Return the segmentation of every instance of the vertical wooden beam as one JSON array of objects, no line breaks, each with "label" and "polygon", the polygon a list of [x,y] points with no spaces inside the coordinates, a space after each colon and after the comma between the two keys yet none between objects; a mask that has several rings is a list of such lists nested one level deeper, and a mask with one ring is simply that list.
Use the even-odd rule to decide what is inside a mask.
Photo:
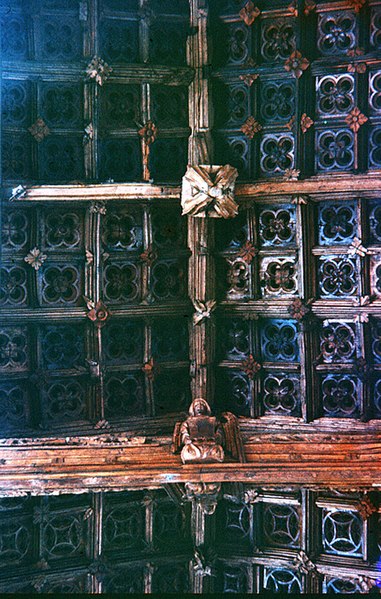
[{"label": "vertical wooden beam", "polygon": [[[211,251],[213,244],[213,224],[208,218],[197,218],[189,217],[188,222],[188,237],[189,247],[192,252],[189,263],[189,296],[193,302],[200,302],[205,305],[209,302],[215,300],[215,266]],[[197,324],[193,323],[193,328],[190,341],[191,349],[191,358],[194,365],[194,375],[192,385],[192,398],[201,397],[207,400],[209,404],[213,404],[214,398],[214,381],[212,381],[215,344],[215,328],[212,317],[203,320]]]},{"label": "vertical wooden beam", "polygon": [[190,0],[190,29],[192,33],[188,39],[187,54],[188,64],[195,69],[195,76],[189,88],[189,125],[191,129],[191,134],[189,141],[188,163],[193,164],[211,164],[211,152],[212,148],[210,131],[211,123],[211,111],[209,99],[209,81],[208,77],[209,51],[207,40],[207,25],[208,17],[207,0]]},{"label": "vertical wooden beam", "polygon": [[[151,213],[149,207],[145,206],[143,218],[143,235],[144,251],[142,256],[146,257],[142,261],[142,304],[150,304],[152,299],[150,289],[150,284],[152,268],[152,260],[154,259],[150,254],[153,242]],[[152,361],[152,334],[151,319],[146,317],[144,328],[144,353],[143,357],[145,382],[146,402],[146,414],[152,417],[155,413],[153,387],[154,365]]]},{"label": "vertical wooden beam", "polygon": [[[252,400],[250,408],[250,416],[253,418],[259,418],[262,414],[262,392],[264,376],[264,373],[260,370],[253,378],[249,379]],[[250,346],[253,350],[254,354],[254,358],[256,361],[261,354],[261,348],[260,333],[258,320],[249,320],[250,332],[251,339]]]},{"label": "vertical wooden beam", "polygon": [[140,61],[143,63],[147,63],[149,60],[149,41],[150,19],[150,12],[147,5],[147,0],[139,0],[139,5],[141,16],[139,24],[139,45]]},{"label": "vertical wooden beam", "polygon": [[[293,201],[296,205],[296,230],[298,274],[298,280],[299,296],[304,304],[313,297],[315,282],[311,280],[314,269],[310,268],[312,253],[311,253],[314,237],[313,225],[314,221],[313,217],[314,207],[308,196],[298,195],[293,198]],[[307,423],[317,416],[316,406],[318,405],[317,396],[317,388],[314,384],[314,374],[311,366],[316,354],[313,342],[313,332],[307,316],[300,321],[299,330],[300,372],[300,385],[302,416]]]},{"label": "vertical wooden beam", "polygon": [[[97,180],[99,175],[98,168],[98,144],[99,122],[98,116],[99,94],[99,87],[94,81],[90,81],[84,85],[84,156],[85,176],[87,180]],[[88,8],[88,15],[86,27],[86,36],[84,49],[88,64],[93,57],[97,55],[99,50],[98,19],[98,4],[97,0],[90,0]]]},{"label": "vertical wooden beam", "polygon": [[[206,517],[198,501],[192,501],[191,526],[191,533],[194,546],[196,548],[204,546],[205,540],[205,521]],[[192,592],[198,594],[203,593],[204,581],[204,576],[198,573],[193,570],[192,588]]]},{"label": "vertical wooden beam", "polygon": [[[93,562],[100,562],[102,551],[102,534],[103,512],[103,492],[92,494],[92,506],[93,512],[92,519],[93,523],[92,538],[92,553],[91,557]],[[103,583],[96,575],[92,574],[91,577],[91,587],[90,592],[97,594],[103,592]]]},{"label": "vertical wooden beam", "polygon": [[[85,268],[85,297],[89,299],[94,305],[100,299],[101,275],[100,232],[101,215],[99,210],[105,210],[105,207],[100,203],[93,203],[88,205],[85,217],[85,255],[86,259]],[[88,320],[87,333],[87,346],[86,357],[90,375],[95,384],[89,385],[89,418],[96,421],[103,418],[104,414],[101,387],[103,383],[101,375],[101,366],[100,362],[101,354],[101,333],[94,323]]]},{"label": "vertical wooden beam", "polygon": [[[106,206],[99,204],[94,204],[91,209],[93,220],[92,235],[91,239],[93,258],[93,270],[94,274],[93,279],[92,299],[95,304],[102,299],[102,263],[101,240],[101,229],[102,219],[106,211]],[[93,364],[94,370],[92,374],[95,378],[94,391],[95,395],[93,404],[95,413],[91,415],[96,421],[104,419],[104,385],[102,363],[102,337],[101,328],[97,327],[96,323],[92,323],[94,340],[93,347],[94,355]],[[90,369],[92,368],[92,364],[90,364]]]},{"label": "vertical wooden beam", "polygon": [[[145,542],[150,551],[154,551],[153,542],[153,520],[154,498],[152,492],[148,491],[143,500],[145,507]],[[146,564],[144,571],[144,593],[152,593],[152,579],[154,571],[154,566],[150,562]]]},{"label": "vertical wooden beam", "polygon": [[[316,549],[319,545],[319,538],[317,515],[314,499],[315,495],[312,491],[305,489],[301,489],[301,518],[302,522],[301,541],[301,550],[306,555],[308,559],[312,560],[316,559]],[[305,593],[318,593],[320,589],[320,580],[319,573],[310,566],[310,570],[306,577],[306,584]]]},{"label": "vertical wooden beam", "polygon": [[[141,123],[144,129],[144,127],[151,117],[151,84],[143,82],[141,88]],[[151,178],[149,167],[150,145],[145,135],[140,135],[142,162],[142,181],[149,182]],[[148,25],[145,19],[145,24],[144,31],[148,31]],[[146,49],[148,57],[148,37],[147,39]]]}]

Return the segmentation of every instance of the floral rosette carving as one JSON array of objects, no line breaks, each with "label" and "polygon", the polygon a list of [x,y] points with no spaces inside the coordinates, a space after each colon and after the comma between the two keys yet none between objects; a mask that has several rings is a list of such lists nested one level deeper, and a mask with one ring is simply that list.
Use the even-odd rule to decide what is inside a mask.
[{"label": "floral rosette carving", "polygon": [[101,300],[95,303],[85,298],[89,311],[87,317],[99,328],[103,327],[107,319],[109,318],[110,314],[109,310]]}]

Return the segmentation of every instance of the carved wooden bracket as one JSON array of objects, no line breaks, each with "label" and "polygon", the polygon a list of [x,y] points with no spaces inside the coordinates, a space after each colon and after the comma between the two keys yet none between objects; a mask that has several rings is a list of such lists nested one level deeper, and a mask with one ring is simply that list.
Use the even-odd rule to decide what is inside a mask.
[{"label": "carved wooden bracket", "polygon": [[296,567],[300,573],[305,574],[312,573],[320,577],[322,573],[319,573],[315,564],[311,560],[305,552],[301,550],[294,559],[293,562]]},{"label": "carved wooden bracket", "polygon": [[243,498],[245,503],[248,504],[252,504],[256,503],[259,496],[259,491],[256,489],[248,489],[244,492],[244,496]]},{"label": "carved wooden bracket", "polygon": [[213,569],[214,563],[216,559],[216,555],[212,549],[204,546],[200,546],[194,549],[194,557],[192,561],[192,566],[195,574],[202,577],[207,576],[213,576]]},{"label": "carved wooden bracket", "polygon": [[359,502],[357,506],[357,510],[360,516],[363,520],[365,520],[378,511],[378,508],[369,496],[369,495],[365,494],[364,495]]},{"label": "carved wooden bracket", "polygon": [[193,315],[193,321],[195,325],[200,323],[206,319],[210,319],[213,312],[217,304],[215,300],[205,301],[207,302],[202,302],[198,300],[193,300],[193,304],[196,311]]},{"label": "carved wooden bracket", "polygon": [[192,403],[189,409],[189,417],[183,422],[177,422],[174,429],[172,451],[177,454],[181,449],[181,459],[184,464],[192,463],[197,464],[220,463],[225,461],[225,450],[231,457],[243,463],[245,459],[244,449],[237,417],[229,412],[224,412],[219,419],[211,415],[210,405],[202,398],[196,398]]},{"label": "carved wooden bracket", "polygon": [[217,506],[218,498],[221,488],[221,483],[206,483],[200,482],[196,483],[188,482],[185,485],[185,494],[183,500],[194,501],[198,504],[205,515],[212,515],[215,511]]},{"label": "carved wooden bracket", "polygon": [[229,165],[221,166],[215,166],[201,165],[199,166],[188,166],[187,172],[183,178],[181,203],[183,208],[182,214],[197,217],[232,218],[238,214],[238,206],[234,200],[234,196],[235,182],[238,175],[238,170]]},{"label": "carved wooden bracket", "polygon": [[368,577],[364,576],[359,577],[354,580],[357,580],[363,594],[364,593],[365,594],[370,592],[370,591],[373,587],[378,586],[377,581]]}]

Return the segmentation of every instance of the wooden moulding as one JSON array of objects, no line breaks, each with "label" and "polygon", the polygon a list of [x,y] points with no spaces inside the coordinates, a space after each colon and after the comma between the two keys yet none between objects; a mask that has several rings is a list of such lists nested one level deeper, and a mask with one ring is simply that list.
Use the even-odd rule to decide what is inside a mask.
[{"label": "wooden moulding", "polygon": [[152,185],[148,183],[128,183],[92,184],[82,183],[84,184],[62,185],[57,186],[50,185],[26,187],[23,193],[16,197],[19,201],[35,201],[52,202],[73,201],[77,202],[84,201],[130,200],[151,198],[180,199],[180,187],[167,185]]},{"label": "wooden moulding", "polygon": [[[87,201],[148,199],[166,198],[171,199],[180,199],[181,190],[180,186],[172,185],[154,185],[147,183],[130,183],[90,184],[61,185],[55,186],[51,185],[35,186],[25,188],[25,193],[19,196],[19,201]],[[293,196],[307,194],[313,196],[328,194],[347,193],[352,195],[381,193],[381,172],[375,172],[370,174],[351,176],[339,176],[313,177],[305,180],[295,181],[283,181],[277,180],[243,184],[237,184],[235,190],[235,197],[238,199],[288,195]]]},{"label": "wooden moulding", "polygon": [[381,432],[365,433],[352,430],[346,434],[326,431],[304,432],[302,424],[299,433],[290,431],[274,430],[267,432],[258,428],[258,432],[244,433],[244,447],[247,461],[244,465],[229,461],[220,464],[182,465],[180,457],[171,453],[171,437],[129,439],[124,436],[101,435],[94,437],[43,438],[36,440],[2,441],[0,445],[0,495],[60,493],[77,493],[89,491],[116,490],[186,482],[244,482],[260,485],[291,485],[311,488],[376,489],[381,486]]}]

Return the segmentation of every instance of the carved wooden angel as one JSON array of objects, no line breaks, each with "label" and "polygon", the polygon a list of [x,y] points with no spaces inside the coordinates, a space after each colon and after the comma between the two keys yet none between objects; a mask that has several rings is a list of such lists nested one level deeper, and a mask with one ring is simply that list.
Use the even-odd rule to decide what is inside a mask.
[{"label": "carved wooden angel", "polygon": [[223,462],[225,458],[225,451],[240,462],[245,462],[242,440],[240,434],[237,418],[230,412],[222,413],[220,420],[211,415],[210,405],[203,398],[197,398],[192,403],[189,409],[189,416],[185,421],[176,423],[173,438],[173,449],[175,453],[181,451],[181,458],[183,463],[214,463]]},{"label": "carved wooden angel", "polygon": [[229,165],[221,166],[213,166],[201,165],[199,166],[189,166],[186,173],[183,178],[181,203],[183,208],[182,214],[197,217],[232,218],[238,214],[238,206],[234,200],[234,193],[235,181],[238,175],[238,170]]}]

